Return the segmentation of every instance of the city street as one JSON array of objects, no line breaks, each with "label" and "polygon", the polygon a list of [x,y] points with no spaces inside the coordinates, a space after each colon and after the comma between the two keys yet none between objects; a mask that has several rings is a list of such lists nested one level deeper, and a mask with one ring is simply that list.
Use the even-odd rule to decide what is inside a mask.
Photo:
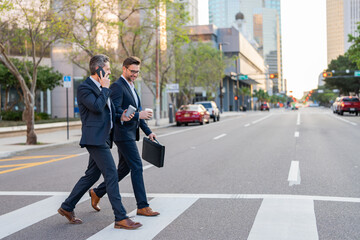
[{"label": "city street", "polygon": [[[59,239],[129,239],[136,240],[155,239],[169,240],[198,239],[239,239],[260,240],[267,239],[306,240],[321,239],[328,240],[359,239],[360,233],[360,160],[359,156],[360,128],[360,117],[347,114],[343,116],[335,115],[329,108],[301,108],[297,111],[282,109],[272,109],[268,112],[247,112],[201,126],[197,124],[179,127],[173,126],[155,130],[159,141],[166,146],[165,163],[163,168],[158,168],[143,162],[146,188],[152,209],[161,213],[158,217],[136,217],[136,204],[130,179],[126,177],[120,184],[120,191],[124,205],[129,215],[144,226],[132,231],[113,228],[114,216],[107,197],[100,200],[101,211],[97,212],[92,208],[87,193],[76,208],[76,215],[84,221],[82,225],[71,225],[57,210],[79,178],[84,174],[88,160],[88,151],[79,147],[78,143],[29,151],[10,158],[0,160],[0,239],[36,239],[40,240]],[[113,155],[117,163],[117,150],[114,146]],[[141,153],[142,140],[138,144]]]}]

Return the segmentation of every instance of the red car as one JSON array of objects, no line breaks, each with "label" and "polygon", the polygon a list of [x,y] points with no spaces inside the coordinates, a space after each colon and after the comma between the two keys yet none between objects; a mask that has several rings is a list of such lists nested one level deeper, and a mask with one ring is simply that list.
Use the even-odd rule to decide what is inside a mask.
[{"label": "red car", "polygon": [[260,109],[261,111],[265,110],[269,111],[270,109],[270,107],[268,103],[265,102],[261,104]]},{"label": "red car", "polygon": [[343,115],[344,112],[355,113],[356,117],[360,111],[360,101],[358,97],[348,96],[343,96],[345,97],[341,97],[339,102],[337,106],[337,112],[339,115]]},{"label": "red car", "polygon": [[177,126],[181,126],[182,122],[183,123],[188,126],[188,123],[200,123],[200,125],[203,125],[205,121],[208,124],[210,120],[210,116],[209,112],[205,109],[203,105],[199,104],[190,104],[188,105],[182,105],[178,111],[177,110],[175,118],[176,120]]}]

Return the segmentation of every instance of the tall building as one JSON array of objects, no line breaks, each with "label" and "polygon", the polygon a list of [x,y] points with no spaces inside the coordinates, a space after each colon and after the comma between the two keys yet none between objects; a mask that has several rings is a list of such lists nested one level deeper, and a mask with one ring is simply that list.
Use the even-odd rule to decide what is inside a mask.
[{"label": "tall building", "polygon": [[[199,25],[199,15],[198,4],[198,0],[176,0],[180,3],[183,3],[184,5],[185,10],[189,13],[191,19],[189,23],[186,25]],[[201,1],[203,0],[199,0]]]},{"label": "tall building", "polygon": [[357,22],[360,22],[360,0],[327,0],[326,3],[327,32],[327,60],[328,64],[334,59],[336,59],[339,55],[343,55],[348,49],[352,45],[348,41],[348,34],[351,34],[357,37],[357,33],[355,31],[357,28]]},{"label": "tall building", "polygon": [[220,28],[227,28],[231,26],[234,22],[235,18],[235,16],[240,10],[240,0],[209,0],[208,6],[209,10],[209,24],[213,24]]}]

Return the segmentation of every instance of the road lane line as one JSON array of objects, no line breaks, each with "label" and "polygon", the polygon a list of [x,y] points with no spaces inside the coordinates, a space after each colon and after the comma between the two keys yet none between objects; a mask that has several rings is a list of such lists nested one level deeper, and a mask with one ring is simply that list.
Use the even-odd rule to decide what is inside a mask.
[{"label": "road lane line", "polygon": [[[47,218],[57,214],[57,210],[65,199],[63,195],[59,196],[53,196],[43,200],[34,203],[27,206],[11,212],[0,216],[0,239],[1,239],[23,229]],[[78,202],[80,203],[84,201],[89,199],[86,193],[85,196]],[[64,223],[68,221],[62,216]]]},{"label": "road lane line", "polygon": [[249,235],[248,240],[261,240],[265,239],[288,240],[318,240],[319,238],[317,229],[316,220],[314,209],[314,200],[282,199],[283,200],[275,199],[264,199],[258,211],[252,228]]},{"label": "road lane line", "polygon": [[297,120],[297,125],[300,125],[300,113],[298,113]]},{"label": "road lane line", "polygon": [[254,121],[251,123],[255,124],[268,118],[273,115],[271,114],[269,115],[267,115],[267,116]]},{"label": "road lane line", "polygon": [[[152,217],[136,216],[136,219],[133,221],[138,221],[144,225],[135,231],[131,231],[119,229],[114,229],[114,223],[105,228],[89,238],[87,239],[91,240],[116,239],[122,239],[143,240],[152,239],[167,226],[172,222],[198,200],[198,198],[155,198],[150,201],[151,207],[155,210],[160,212],[160,216]],[[131,216],[136,214],[136,209],[127,215]]]},{"label": "road lane line", "polygon": [[213,138],[215,140],[217,140],[227,135],[228,134],[222,134],[218,136]]},{"label": "road lane line", "polygon": [[243,126],[246,127],[250,126],[250,123],[249,123],[245,125]]},{"label": "road lane line", "polygon": [[299,161],[291,161],[291,164],[288,177],[289,186],[295,185],[299,185],[301,183],[300,170],[299,165]]},{"label": "road lane line", "polygon": [[294,134],[294,137],[299,137],[299,132],[297,130]]},{"label": "road lane line", "polygon": [[56,162],[58,161],[67,159],[80,156],[80,154],[73,154],[75,155],[70,155],[65,157],[52,159],[47,161],[41,162],[36,162],[30,163],[24,166],[19,167],[10,169],[8,170],[0,171],[0,174],[2,174],[19,170],[32,167],[46,164]]},{"label": "road lane line", "polygon": [[334,117],[340,120],[353,125],[353,126],[357,126],[357,123],[352,122],[342,118],[335,116]]}]

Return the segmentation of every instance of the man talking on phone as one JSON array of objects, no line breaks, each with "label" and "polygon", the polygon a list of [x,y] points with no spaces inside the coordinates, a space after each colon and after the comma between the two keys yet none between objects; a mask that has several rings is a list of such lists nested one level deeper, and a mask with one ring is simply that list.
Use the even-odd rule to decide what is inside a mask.
[{"label": "man talking on phone", "polygon": [[[129,105],[135,106],[136,110],[135,114],[126,119],[122,118],[123,121],[117,121],[115,124],[115,131],[114,140],[116,145],[117,145],[119,157],[118,172],[118,180],[120,181],[131,171],[131,179],[137,204],[137,215],[150,216],[156,216],[161,213],[152,210],[149,206],[147,200],[143,177],[143,170],[142,163],[136,143],[139,139],[139,127],[153,141],[156,137],[144,121],[152,117],[152,111],[143,111],[141,105],[140,99],[134,87],[134,83],[140,72],[140,66],[141,62],[139,58],[133,56],[125,59],[122,66],[123,74],[119,79],[110,86],[111,91],[112,91],[110,96],[115,106],[116,113],[122,115],[125,109],[129,109]],[[89,193],[91,197],[91,205],[95,210],[100,211],[98,204],[100,200],[106,193],[106,187],[105,183],[101,183],[98,187],[90,190]]]},{"label": "man talking on phone", "polygon": [[114,107],[109,97],[111,93],[110,87],[110,81],[108,77],[111,74],[109,58],[104,55],[96,55],[91,58],[89,66],[91,74],[84,82],[80,84],[77,91],[79,108],[82,125],[82,134],[80,142],[80,146],[86,148],[89,153],[89,160],[87,169],[84,176],[79,179],[67,199],[63,202],[58,210],[59,214],[66,217],[71,224],[81,224],[82,220],[76,217],[74,211],[76,205],[82,197],[100,177],[101,173],[105,180],[104,185],[108,191],[108,196],[114,212],[115,218],[115,228],[134,229],[142,226],[140,223],[131,221],[127,216],[120,197],[116,167],[110,149],[112,147],[113,127],[115,120],[120,121],[120,118],[126,120],[125,116],[126,111],[123,115],[116,114]]}]

